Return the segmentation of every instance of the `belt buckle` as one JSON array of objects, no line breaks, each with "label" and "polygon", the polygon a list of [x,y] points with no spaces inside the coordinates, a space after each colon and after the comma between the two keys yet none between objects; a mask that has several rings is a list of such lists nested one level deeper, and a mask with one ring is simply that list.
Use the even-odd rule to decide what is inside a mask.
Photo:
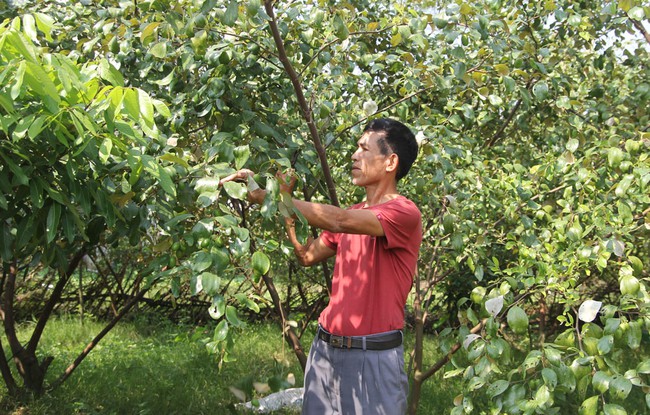
[{"label": "belt buckle", "polygon": [[329,344],[334,347],[340,348],[344,348],[345,347],[344,340],[344,336],[330,335]]}]

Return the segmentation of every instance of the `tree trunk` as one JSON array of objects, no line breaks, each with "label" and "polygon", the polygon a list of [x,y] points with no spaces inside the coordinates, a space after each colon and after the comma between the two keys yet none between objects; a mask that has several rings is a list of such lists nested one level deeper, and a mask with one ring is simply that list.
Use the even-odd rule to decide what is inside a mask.
[{"label": "tree trunk", "polygon": [[[19,373],[23,380],[25,389],[33,392],[38,395],[42,393],[45,372],[52,358],[46,358],[40,365],[35,353],[28,348],[23,347],[17,336],[14,309],[14,304],[15,288],[17,268],[15,263],[10,266],[9,272],[4,282],[3,292],[4,296],[4,327],[6,337],[13,355],[13,359]],[[13,383],[15,395],[19,390],[15,385],[12,377],[9,383]],[[7,377],[4,373],[3,367],[3,376],[5,376],[5,383],[7,383]]]},{"label": "tree trunk", "polygon": [[329,193],[331,204],[339,206],[336,189],[327,160],[325,148],[322,143],[316,124],[312,116],[312,110],[305,97],[304,92],[299,77],[288,58],[275,16],[272,0],[265,0],[264,4],[265,10],[270,18],[269,25],[275,43],[278,50],[278,56],[293,86],[300,109],[309,129],[311,138],[318,156]]},{"label": "tree trunk", "polygon": [[[39,362],[36,351],[46,324],[60,299],[64,289],[71,276],[77,268],[85,252],[83,248],[72,258],[65,273],[61,273],[50,297],[44,306],[29,340],[26,346],[21,343],[17,336],[14,304],[15,296],[17,269],[16,263],[11,264],[3,285],[3,296],[4,302],[3,319],[5,334],[12,353],[14,362],[19,374],[22,378],[24,390],[40,396],[44,391],[43,386],[46,372],[54,357],[48,356]],[[9,390],[17,394],[20,390],[16,386],[10,373],[5,373],[5,369],[1,363],[0,368]]]},{"label": "tree trunk", "polygon": [[[14,378],[9,365],[5,356],[6,356],[1,339],[0,340],[0,373],[1,373],[7,389],[9,396],[17,396],[19,389]],[[15,272],[15,263],[8,266],[5,262],[3,265],[2,284],[0,284],[0,297],[1,299],[4,287],[4,282],[6,281],[8,272]],[[5,314],[4,309],[0,306],[0,317],[4,322],[5,318]]]}]

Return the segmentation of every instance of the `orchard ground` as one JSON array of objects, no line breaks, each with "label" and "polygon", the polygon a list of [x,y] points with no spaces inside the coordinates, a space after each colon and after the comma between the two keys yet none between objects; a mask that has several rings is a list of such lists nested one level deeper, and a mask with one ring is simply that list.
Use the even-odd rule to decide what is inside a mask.
[{"label": "orchard ground", "polygon": [[[235,407],[244,393],[247,400],[263,397],[276,388],[302,387],[302,371],[296,359],[283,342],[279,326],[271,323],[251,323],[245,330],[238,332],[230,361],[220,365],[216,356],[209,354],[204,343],[211,338],[213,328],[176,324],[153,317],[142,316],[118,326],[106,337],[62,386],[25,406],[14,405],[3,392],[0,409],[2,413],[26,415],[65,414],[238,414],[243,412]],[[54,381],[102,327],[101,322],[71,316],[57,318],[47,327],[41,352],[55,357],[47,381]],[[438,379],[427,383],[420,404],[420,414],[433,413],[434,408],[447,414],[453,407],[453,400],[461,387],[457,379],[442,380],[442,372]],[[439,358],[434,337],[426,341],[426,355],[433,361]],[[28,336],[32,329],[32,324],[21,326],[21,336]],[[308,348],[312,338],[308,332],[303,339],[303,345]],[[407,350],[411,349],[412,334],[406,332]],[[279,411],[274,414],[291,413],[287,411]]]}]

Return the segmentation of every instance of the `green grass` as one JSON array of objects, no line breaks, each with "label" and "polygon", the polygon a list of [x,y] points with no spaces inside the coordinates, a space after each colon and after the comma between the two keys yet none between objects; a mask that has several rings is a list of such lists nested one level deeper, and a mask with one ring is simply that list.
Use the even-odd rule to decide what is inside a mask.
[{"label": "green grass", "polygon": [[[281,379],[286,380],[290,373],[294,375],[296,388],[302,386],[302,371],[294,355],[283,343],[279,328],[272,324],[256,324],[237,334],[232,356],[236,361],[224,363],[220,370],[217,358],[208,353],[202,340],[211,336],[212,332],[210,328],[198,328],[139,318],[132,322],[120,324],[102,340],[67,381],[61,387],[21,407],[13,405],[4,394],[0,392],[0,412],[19,415],[82,414],[238,414],[233,405],[239,402],[229,388],[234,387],[254,395],[253,383]],[[48,373],[47,382],[53,382],[102,327],[99,323],[87,320],[82,324],[77,318],[60,318],[49,322],[40,347],[41,355],[53,355],[55,359]],[[423,388],[420,413],[448,413],[458,389],[456,382],[439,377],[426,382]],[[434,343],[430,341],[425,356],[435,356],[436,350]],[[28,336],[33,326],[27,325],[21,328],[21,336]],[[305,347],[309,346],[312,337],[308,335],[302,342]]]}]

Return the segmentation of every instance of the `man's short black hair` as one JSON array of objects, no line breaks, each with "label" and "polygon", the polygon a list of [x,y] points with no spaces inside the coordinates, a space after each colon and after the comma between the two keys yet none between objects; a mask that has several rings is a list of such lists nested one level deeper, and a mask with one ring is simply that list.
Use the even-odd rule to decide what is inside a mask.
[{"label": "man's short black hair", "polygon": [[411,130],[402,123],[396,120],[388,118],[379,118],[370,121],[365,127],[363,133],[370,131],[375,132],[384,132],[384,136],[378,141],[382,155],[388,155],[392,152],[398,155],[398,167],[396,175],[396,180],[398,181],[407,174],[416,158],[418,151],[418,145],[414,135]]}]

